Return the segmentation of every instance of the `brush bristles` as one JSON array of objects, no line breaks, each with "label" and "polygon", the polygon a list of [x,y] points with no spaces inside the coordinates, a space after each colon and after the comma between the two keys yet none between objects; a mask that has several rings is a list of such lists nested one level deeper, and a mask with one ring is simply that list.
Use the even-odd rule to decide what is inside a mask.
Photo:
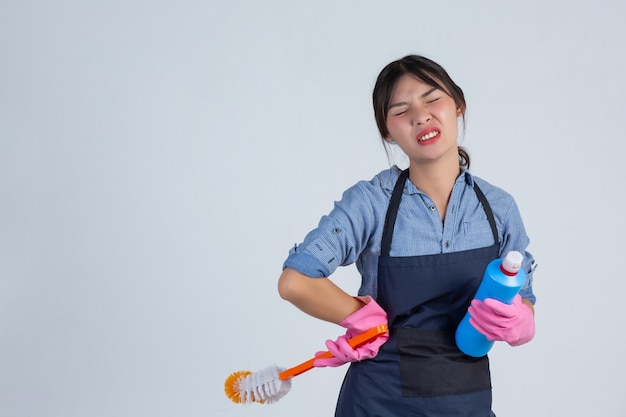
[{"label": "brush bristles", "polygon": [[224,388],[226,396],[232,401],[236,403],[240,403],[241,399],[239,387],[240,381],[253,372],[250,371],[238,371],[229,375],[224,384]]},{"label": "brush bristles", "polygon": [[225,388],[226,394],[233,402],[247,404],[255,402],[269,404],[277,401],[287,394],[291,387],[291,379],[283,380],[279,379],[279,373],[285,370],[276,366],[272,366],[257,372],[243,371],[235,372],[228,377],[225,384]]}]

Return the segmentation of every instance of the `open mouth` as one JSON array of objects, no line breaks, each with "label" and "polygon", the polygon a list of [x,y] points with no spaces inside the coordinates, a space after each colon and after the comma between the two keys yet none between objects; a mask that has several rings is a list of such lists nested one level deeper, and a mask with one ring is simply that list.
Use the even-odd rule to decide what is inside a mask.
[{"label": "open mouth", "polygon": [[419,132],[416,138],[418,142],[425,142],[437,137],[440,135],[440,130],[434,127],[430,127]]},{"label": "open mouth", "polygon": [[424,141],[431,139],[439,135],[439,132],[437,131],[433,131],[431,132],[426,134],[418,137],[417,140],[421,142]]}]

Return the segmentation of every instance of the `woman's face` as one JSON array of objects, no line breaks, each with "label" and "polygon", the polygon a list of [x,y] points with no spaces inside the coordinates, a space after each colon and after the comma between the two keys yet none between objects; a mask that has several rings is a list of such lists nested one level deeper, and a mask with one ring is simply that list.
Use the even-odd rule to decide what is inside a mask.
[{"label": "woman's face", "polygon": [[407,155],[411,161],[419,163],[436,161],[446,156],[453,157],[458,161],[457,140],[458,128],[457,119],[462,113],[457,107],[452,97],[442,90],[427,84],[410,74],[405,74],[398,81],[389,103],[386,124],[389,134],[386,140],[395,142]]}]

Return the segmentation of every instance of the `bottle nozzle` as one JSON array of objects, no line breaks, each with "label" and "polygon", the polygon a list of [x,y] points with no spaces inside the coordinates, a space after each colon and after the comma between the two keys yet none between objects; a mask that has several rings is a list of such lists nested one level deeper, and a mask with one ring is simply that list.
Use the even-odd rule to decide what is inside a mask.
[{"label": "bottle nozzle", "polygon": [[510,251],[503,259],[500,267],[502,271],[506,274],[511,276],[516,275],[521,267],[523,259],[523,255],[517,251]]}]

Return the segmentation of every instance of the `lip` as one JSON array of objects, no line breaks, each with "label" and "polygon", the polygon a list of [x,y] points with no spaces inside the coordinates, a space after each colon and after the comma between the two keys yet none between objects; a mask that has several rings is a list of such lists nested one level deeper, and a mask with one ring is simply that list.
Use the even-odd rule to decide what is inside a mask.
[{"label": "lip", "polygon": [[[416,140],[419,144],[423,144],[424,145],[432,143],[438,139],[439,139],[441,135],[441,131],[437,128],[433,126],[422,129],[416,136]],[[432,138],[421,140],[419,139],[425,136],[433,133],[437,133]]]}]

